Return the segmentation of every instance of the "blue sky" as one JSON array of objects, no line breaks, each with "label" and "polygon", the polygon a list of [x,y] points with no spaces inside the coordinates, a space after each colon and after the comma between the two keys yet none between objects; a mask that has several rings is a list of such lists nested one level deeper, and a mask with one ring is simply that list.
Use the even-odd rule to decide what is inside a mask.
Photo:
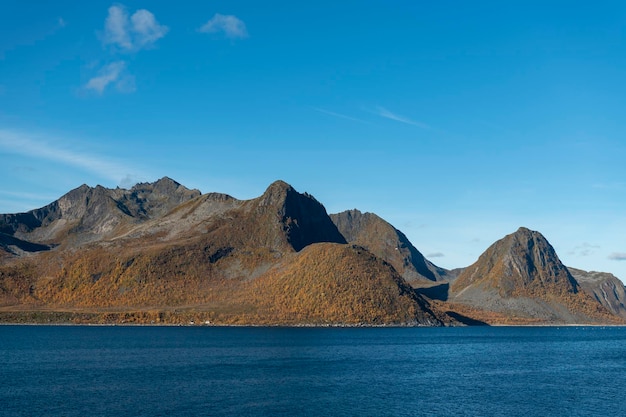
[{"label": "blue sky", "polygon": [[406,233],[415,246],[438,265],[451,268],[470,265],[491,243],[522,226],[543,232],[567,266],[611,272],[626,280],[626,6],[623,2],[509,1],[401,1],[283,2],[227,1],[127,1],[120,3],[97,1],[4,1],[0,7],[0,171],[0,213],[20,212],[43,206],[82,184],[122,187],[167,176],[201,192],[221,191],[242,199],[258,197],[271,182],[280,178],[318,198],[331,213],[353,208],[376,213]]}]

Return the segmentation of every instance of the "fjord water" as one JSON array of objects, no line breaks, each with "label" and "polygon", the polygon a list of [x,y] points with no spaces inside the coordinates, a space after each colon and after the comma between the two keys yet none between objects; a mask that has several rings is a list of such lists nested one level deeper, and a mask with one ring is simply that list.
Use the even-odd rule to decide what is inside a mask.
[{"label": "fjord water", "polygon": [[626,415],[623,398],[626,387],[626,328],[574,327],[373,328],[263,328],[47,326],[0,326],[0,416],[377,416],[610,416]]}]

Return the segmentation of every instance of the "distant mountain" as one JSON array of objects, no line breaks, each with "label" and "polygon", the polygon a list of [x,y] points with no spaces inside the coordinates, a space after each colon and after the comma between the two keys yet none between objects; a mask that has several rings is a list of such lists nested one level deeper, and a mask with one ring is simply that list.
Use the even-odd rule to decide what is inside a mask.
[{"label": "distant mountain", "polygon": [[435,282],[452,280],[453,276],[446,270],[435,265],[429,261],[417,250],[403,233],[375,214],[371,213],[363,213],[356,209],[330,215],[331,219],[348,242],[366,248],[378,257],[387,261],[397,270],[408,283],[415,287],[430,286]]},{"label": "distant mountain", "polygon": [[[14,252],[13,246],[27,252],[43,250],[42,245],[58,244],[79,245],[113,236],[131,225],[140,223],[151,218],[159,217],[183,202],[199,196],[199,190],[190,190],[169,178],[165,177],[154,183],[140,183],[129,190],[123,189],[109,189],[99,186],[94,188],[84,185],[69,192],[56,201],[42,208],[23,213],[0,215],[0,233],[18,239],[15,245],[7,244],[9,252]],[[20,244],[19,240],[30,244]]]},{"label": "distant mountain", "polygon": [[626,290],[622,281],[610,273],[598,272],[593,271],[589,272],[582,270],[568,267],[568,269],[584,291],[593,297],[606,308],[614,314],[626,319]]},{"label": "distant mountain", "polygon": [[450,302],[470,306],[475,309],[485,310],[475,318],[484,318],[490,314],[484,312],[498,313],[521,322],[566,323],[609,322],[615,317],[583,291],[578,283],[559,259],[552,246],[540,233],[526,228],[520,228],[514,233],[507,236],[490,246],[479,258],[477,262],[463,270],[450,288]]}]

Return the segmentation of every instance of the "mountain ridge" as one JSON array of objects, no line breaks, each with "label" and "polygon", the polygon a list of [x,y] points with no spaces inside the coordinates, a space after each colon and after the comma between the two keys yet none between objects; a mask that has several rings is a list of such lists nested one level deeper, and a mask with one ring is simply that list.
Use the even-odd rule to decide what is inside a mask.
[{"label": "mountain ridge", "polygon": [[417,250],[403,233],[375,214],[353,209],[330,215],[332,220],[349,243],[358,244],[370,250],[376,255],[390,262],[406,281],[417,286],[438,282],[450,280],[449,271],[439,267],[430,262]]},{"label": "mountain ridge", "polygon": [[491,245],[473,266],[450,271],[432,264],[411,244],[406,235],[375,214],[351,210],[329,215],[324,206],[308,193],[300,193],[285,181],[273,181],[259,197],[243,201],[222,193],[203,193],[188,189],[167,176],[153,183],[140,183],[128,189],[79,186],[48,205],[25,213],[0,215],[0,321],[18,317],[60,317],[93,322],[183,322],[190,320],[225,324],[424,325],[567,323],[615,323],[626,318],[624,286],[617,279],[566,268],[542,234],[523,228]]},{"label": "mountain ridge", "polygon": [[[77,311],[99,322],[126,315],[124,320],[177,321],[192,317],[196,320],[230,324],[355,324],[439,325],[456,321],[442,313],[432,311],[425,300],[408,286],[391,266],[363,249],[351,250],[322,205],[310,195],[299,193],[283,180],[272,183],[261,196],[248,200],[238,200],[225,194],[199,194],[183,188],[173,203],[160,201],[160,196],[180,189],[168,181],[165,193],[155,184],[140,184],[130,190],[79,187],[61,198],[62,214],[39,226],[45,229],[69,217],[76,223],[60,222],[66,235],[47,233],[57,246],[45,252],[6,263],[0,267],[0,312],[14,318],[17,311]],[[289,292],[281,282],[294,279],[307,283],[299,293],[284,298]],[[325,306],[321,311],[311,299],[326,294]],[[268,305],[267,300],[282,300],[280,305]],[[34,227],[25,236],[39,236]],[[323,269],[307,269],[311,265],[324,265]],[[103,223],[89,223],[98,218]]]}]

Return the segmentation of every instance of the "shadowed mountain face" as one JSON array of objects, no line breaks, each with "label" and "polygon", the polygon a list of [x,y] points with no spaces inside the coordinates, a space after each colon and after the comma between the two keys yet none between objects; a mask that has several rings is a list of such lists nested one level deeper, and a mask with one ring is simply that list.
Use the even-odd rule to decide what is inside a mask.
[{"label": "shadowed mountain face", "polygon": [[255,210],[261,218],[265,218],[269,221],[278,221],[289,243],[298,252],[311,243],[324,242],[347,243],[344,238],[330,219],[324,207],[308,194],[300,194],[289,185],[281,181],[277,181],[270,185],[262,197],[255,201],[256,206]]},{"label": "shadowed mountain face", "polygon": [[540,233],[521,227],[518,231],[496,242],[481,255],[477,262],[463,270],[450,288],[451,294],[451,301],[491,311],[501,312],[530,319],[538,319],[543,322],[570,323],[601,321],[610,317],[607,311],[585,293],[580,291],[580,286],[564,265],[560,261],[553,248]]},{"label": "shadowed mountain face", "polygon": [[623,282],[613,275],[609,273],[597,272],[593,271],[589,272],[582,270],[568,267],[568,269],[584,291],[595,299],[611,312],[621,317],[626,319],[626,291]]},{"label": "shadowed mountain face", "polygon": [[348,242],[365,247],[377,256],[387,261],[401,274],[404,279],[414,287],[429,286],[438,281],[449,281],[451,277],[448,271],[429,262],[411,243],[403,233],[375,214],[369,213],[363,213],[355,209],[329,215]]},{"label": "shadowed mountain face", "polygon": [[52,247],[45,245],[33,243],[16,238],[13,236],[0,233],[0,250],[9,255],[19,255],[22,253],[47,251]]}]

